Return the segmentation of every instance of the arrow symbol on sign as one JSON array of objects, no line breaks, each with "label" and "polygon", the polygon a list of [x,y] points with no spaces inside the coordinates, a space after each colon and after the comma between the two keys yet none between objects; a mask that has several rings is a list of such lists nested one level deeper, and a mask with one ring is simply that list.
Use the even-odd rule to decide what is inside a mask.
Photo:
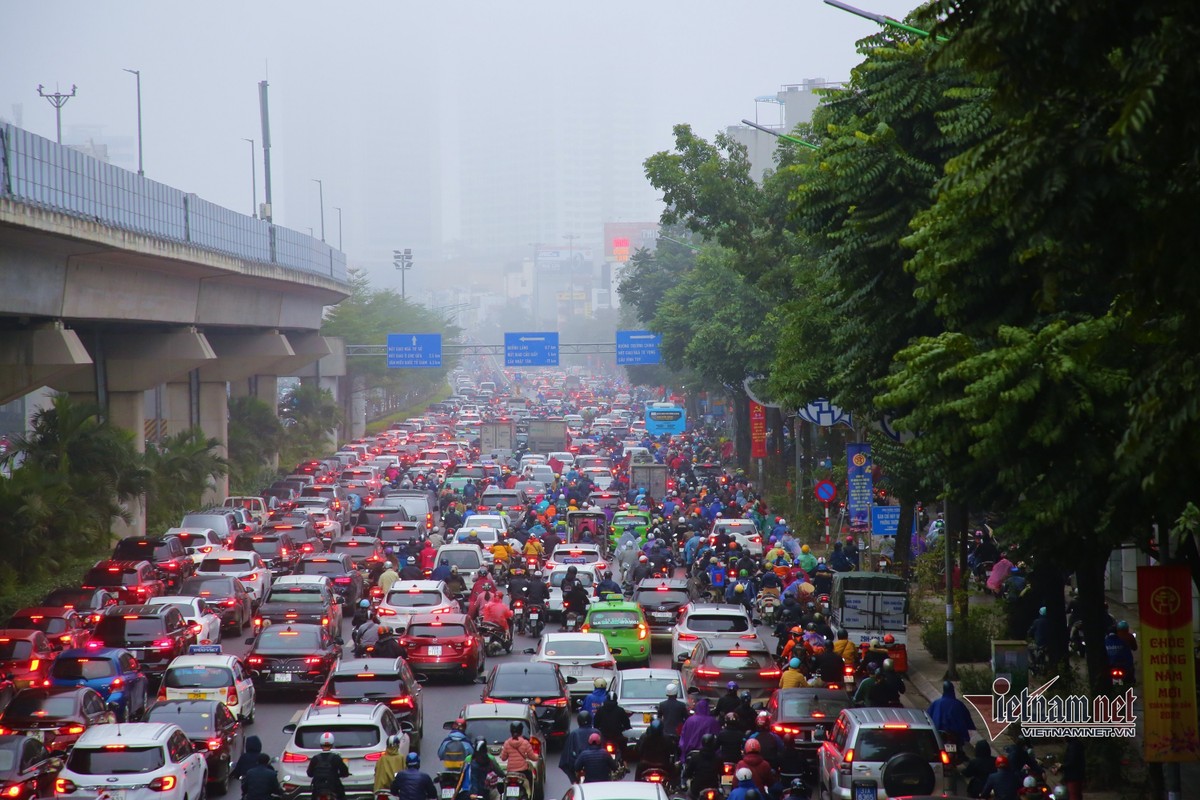
[{"label": "arrow symbol on sign", "polygon": [[652,334],[645,335],[636,335],[628,337],[632,340],[641,340],[654,339],[656,335]]},{"label": "arrow symbol on sign", "polygon": [[541,342],[545,341],[545,337],[520,337],[519,340],[521,342]]},{"label": "arrow symbol on sign", "polygon": [[417,337],[414,335],[412,338],[412,344],[414,347],[417,346]]}]

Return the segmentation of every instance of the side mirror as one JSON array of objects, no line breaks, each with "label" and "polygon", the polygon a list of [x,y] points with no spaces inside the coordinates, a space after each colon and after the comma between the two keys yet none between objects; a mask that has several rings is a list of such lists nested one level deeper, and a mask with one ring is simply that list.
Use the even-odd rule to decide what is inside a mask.
[{"label": "side mirror", "polygon": [[579,682],[577,677],[572,676],[568,676],[564,679],[568,685],[573,685]]},{"label": "side mirror", "polygon": [[416,680],[419,684],[426,684],[429,680],[429,676],[425,674],[421,673],[415,673],[414,676]]},{"label": "side mirror", "polygon": [[255,641],[255,637],[251,636],[252,637],[247,637],[244,641],[245,644],[249,645],[253,645]]},{"label": "side mirror", "polygon": [[536,648],[527,648],[522,652],[527,655],[535,655],[537,651]]},{"label": "side mirror", "polygon": [[293,734],[298,726],[294,723],[290,723],[282,727],[281,731],[287,734]]},{"label": "side mirror", "polygon": [[401,722],[400,727],[402,732],[406,734],[410,734],[415,730],[415,726],[410,722],[406,720],[406,721]]},{"label": "side mirror", "polygon": [[689,664],[690,660],[688,654],[682,652],[675,661],[681,665]]},{"label": "side mirror", "polygon": [[448,731],[453,729],[455,722],[454,720],[447,720],[442,724],[443,729]]},{"label": "side mirror", "polygon": [[338,645],[344,645],[344,641],[342,637],[340,636],[336,636],[338,637],[334,637],[334,642]]}]

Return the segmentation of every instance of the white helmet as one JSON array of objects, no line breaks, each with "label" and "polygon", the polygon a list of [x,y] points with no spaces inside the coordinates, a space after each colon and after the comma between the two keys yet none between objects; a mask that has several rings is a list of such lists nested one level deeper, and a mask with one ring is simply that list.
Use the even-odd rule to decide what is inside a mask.
[{"label": "white helmet", "polygon": [[665,692],[668,697],[677,697],[679,692],[679,686],[674,683],[670,683],[665,687]]},{"label": "white helmet", "polygon": [[392,569],[394,564],[390,561],[386,561],[384,565],[385,570],[388,569]]},{"label": "white helmet", "polygon": [[736,771],[735,777],[740,781],[751,780],[753,779],[753,773],[749,768],[743,767]]},{"label": "white helmet", "polygon": [[778,523],[781,525],[786,525],[787,523],[786,519],[782,518],[779,518]]},{"label": "white helmet", "polygon": [[1055,786],[1052,793],[1052,797],[1056,800],[1066,800],[1068,793],[1066,787],[1060,784]]},{"label": "white helmet", "polygon": [[655,539],[655,533],[651,532],[647,534],[647,540],[650,541]]},{"label": "white helmet", "polygon": [[319,740],[321,747],[332,747],[334,744],[334,735],[330,732],[323,732],[321,735]]}]

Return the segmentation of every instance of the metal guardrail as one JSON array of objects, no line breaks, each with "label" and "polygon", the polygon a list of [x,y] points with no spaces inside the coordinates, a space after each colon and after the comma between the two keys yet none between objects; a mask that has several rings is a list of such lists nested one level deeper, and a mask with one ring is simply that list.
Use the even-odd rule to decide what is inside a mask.
[{"label": "metal guardrail", "polygon": [[142,234],[256,262],[328,276],[343,283],[347,278],[345,255],[321,241],[259,219],[234,212],[192,195],[98,160],[12,125],[0,126],[0,196]]},{"label": "metal guardrail", "polygon": [[[505,344],[442,344],[442,350],[445,354],[461,356],[496,356],[505,354]],[[583,343],[560,343],[558,349],[559,355],[579,355],[616,353],[616,346],[615,342]],[[348,357],[385,357],[387,353],[387,345],[352,345],[346,344],[344,354]]]}]

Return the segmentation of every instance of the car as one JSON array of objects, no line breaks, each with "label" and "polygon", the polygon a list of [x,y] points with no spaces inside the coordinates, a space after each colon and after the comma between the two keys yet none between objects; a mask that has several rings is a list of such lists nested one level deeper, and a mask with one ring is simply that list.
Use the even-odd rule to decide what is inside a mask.
[{"label": "car", "polygon": [[251,646],[245,657],[245,662],[251,670],[257,694],[265,691],[304,688],[318,689],[325,681],[341,654],[340,640],[331,636],[325,626],[317,624],[281,624],[264,627],[257,635],[246,640]]},{"label": "car", "polygon": [[389,737],[407,729],[387,706],[379,704],[358,704],[360,705],[314,706],[299,712],[282,730],[291,736],[279,759],[280,780],[286,796],[311,796],[311,781],[306,774],[307,762],[321,750],[320,739],[324,733],[332,733],[334,738],[333,748],[347,764],[350,775],[341,779],[348,798],[368,798],[374,796],[375,767]]},{"label": "car", "polygon": [[749,691],[753,702],[765,701],[778,685],[782,672],[767,645],[761,641],[731,643],[705,640],[699,643],[689,658],[680,665],[685,691],[715,700],[724,694],[726,685],[731,681],[737,683],[740,691]]},{"label": "car", "polygon": [[321,484],[304,488],[301,494],[302,498],[313,498],[327,501],[329,507],[335,518],[344,528],[350,520],[350,510],[348,500],[348,494],[344,488],[336,484]]},{"label": "car", "polygon": [[350,611],[359,600],[366,596],[367,590],[364,577],[360,571],[355,568],[351,556],[345,553],[305,555],[296,566],[294,576],[322,576],[330,579],[335,594],[340,598],[343,612]]},{"label": "car", "polygon": [[480,568],[486,564],[490,564],[490,554],[485,555],[476,545],[456,544],[445,544],[437,550],[436,563],[441,564],[443,559],[447,560],[448,565],[457,567],[467,586],[472,586]]},{"label": "car", "polygon": [[208,772],[205,756],[194,748],[192,742],[180,727],[174,723],[144,722],[129,724],[93,727],[84,732],[68,757],[55,782],[55,793],[58,797],[97,798],[101,796],[115,800],[187,800],[204,797]]},{"label": "car", "polygon": [[[561,618],[563,611],[562,584],[569,570],[569,566],[561,566],[548,572],[549,590],[547,604],[547,617]],[[576,576],[590,596],[594,596],[595,590],[599,580],[595,567],[591,565],[576,566]]]},{"label": "car", "polygon": [[631,599],[641,607],[650,627],[652,640],[667,640],[671,638],[680,609],[687,605],[691,600],[688,580],[683,578],[664,578],[644,578],[635,588]]},{"label": "car", "polygon": [[532,706],[541,731],[552,740],[562,740],[568,732],[571,706],[568,686],[576,682],[576,678],[564,678],[556,664],[505,662],[492,667],[480,699],[486,703],[520,703]]},{"label": "car", "polygon": [[149,680],[132,654],[123,648],[90,647],[64,651],[56,658],[50,668],[48,677],[50,689],[86,686],[97,691],[119,721],[131,721],[141,718],[150,703]]},{"label": "car", "polygon": [[64,753],[72,747],[84,731],[92,726],[115,721],[115,714],[106,707],[104,700],[96,690],[88,687],[61,690],[35,686],[18,692],[0,717],[0,735],[24,735],[37,740],[53,753]]},{"label": "car", "polygon": [[601,554],[600,546],[596,544],[576,543],[567,544],[563,543],[556,546],[552,552],[548,554],[545,569],[552,570],[557,567],[574,565],[580,567],[587,565],[601,572],[609,566]]},{"label": "car", "polygon": [[600,467],[591,467],[582,470],[582,476],[591,482],[595,487],[601,491],[608,490],[615,481],[612,471],[608,468]]},{"label": "car", "polygon": [[569,692],[576,699],[591,692],[595,680],[602,679],[611,684],[617,674],[617,663],[605,637],[598,633],[544,633],[536,648],[528,648],[525,653],[532,656],[531,661],[557,664],[563,676],[575,677],[576,682],[569,685]]},{"label": "car", "polygon": [[649,666],[651,651],[649,627],[642,609],[635,603],[610,595],[613,599],[602,599],[590,605],[581,628],[582,632],[596,632],[604,636],[618,664],[635,664],[645,667]]},{"label": "car", "polygon": [[416,545],[418,550],[426,538],[424,526],[416,520],[385,522],[381,524],[378,535],[386,557],[392,557],[397,551],[406,552]]},{"label": "car", "polygon": [[334,590],[331,579],[321,575],[294,575],[281,578],[272,586],[258,609],[254,622],[256,630],[268,620],[273,623],[304,623],[322,625],[332,638],[340,633],[343,614],[341,599]]},{"label": "car", "polygon": [[180,596],[196,596],[206,601],[210,608],[214,609],[221,617],[223,630],[237,633],[252,622],[253,614],[253,598],[243,583],[234,576],[218,575],[193,576],[180,584]]},{"label": "car", "polygon": [[[632,529],[639,538],[644,540],[650,529],[651,519],[648,512],[628,509],[614,512],[610,527],[612,541],[616,542],[627,529]],[[605,507],[601,503],[600,508]]]},{"label": "car", "polygon": [[443,533],[443,525],[439,512],[436,495],[427,490],[419,489],[402,490],[389,491],[387,502],[392,505],[397,504],[402,505],[411,518],[423,523],[427,537],[435,532]]},{"label": "car", "polygon": [[631,727],[626,733],[627,745],[634,746],[656,716],[658,704],[666,699],[666,687],[672,683],[678,688],[682,686],[682,679],[678,670],[655,668],[634,668],[620,671],[609,685],[609,691],[617,700],[620,707],[631,714],[630,719]]},{"label": "car", "polygon": [[249,724],[253,723],[256,711],[256,691],[250,674],[236,656],[224,654],[219,646],[195,646],[193,652],[173,660],[164,675],[159,691],[158,700],[210,700],[220,702],[239,719]]},{"label": "car", "polygon": [[1,735],[0,740],[0,795],[13,800],[34,800],[53,796],[55,791],[55,778],[62,764],[61,758],[49,752],[45,746],[35,738],[22,735]]},{"label": "car", "polygon": [[381,524],[385,522],[400,521],[408,521],[414,519],[401,503],[392,501],[390,497],[375,500],[362,508],[356,513],[352,529],[353,534],[375,537]]},{"label": "car", "polygon": [[397,721],[411,725],[411,747],[418,752],[423,725],[422,687],[409,662],[402,658],[357,658],[339,661],[317,694],[315,704],[321,706],[365,704],[382,704],[391,709]]},{"label": "car", "polygon": [[478,503],[478,508],[486,513],[496,509],[499,504],[511,516],[523,515],[530,502],[530,497],[522,491],[515,489],[503,489],[496,486],[489,486],[483,492]]},{"label": "car", "polygon": [[253,535],[259,533],[265,521],[263,517],[257,517],[251,514],[249,510],[239,507],[232,508],[234,514],[241,526],[240,533]]},{"label": "car", "polygon": [[667,800],[668,796],[662,784],[650,781],[637,783],[626,781],[604,781],[573,784],[563,795],[562,800]]},{"label": "car", "polygon": [[186,622],[192,629],[197,644],[220,643],[222,636],[222,616],[204,598],[192,596],[170,595],[159,598],[153,598],[144,605],[157,605],[172,606],[178,609]]},{"label": "car", "polygon": [[881,708],[847,708],[840,711],[818,751],[818,789],[823,796],[840,800],[859,800],[865,797],[876,797],[882,800],[888,797],[916,795],[938,795],[946,790],[949,758],[943,747],[936,727],[926,712],[918,709],[885,707]]},{"label": "car", "polygon": [[226,575],[236,577],[246,588],[250,594],[255,605],[262,602],[271,585],[272,575],[260,556],[256,552],[234,551],[216,551],[203,558],[196,571],[197,576]]},{"label": "car", "polygon": [[455,610],[450,612],[418,613],[410,617],[401,641],[406,650],[408,662],[412,668],[428,675],[449,674],[462,679],[468,683],[483,677],[486,667],[483,639],[480,635],[474,619]]},{"label": "car", "polygon": [[290,508],[286,510],[275,510],[261,527],[259,534],[271,534],[286,533],[291,537],[298,547],[301,553],[315,552],[323,549],[323,541],[318,536],[315,522],[312,519],[308,508]]},{"label": "car", "polygon": [[255,552],[262,557],[263,561],[275,578],[291,573],[296,562],[302,554],[302,546],[306,542],[300,531],[291,532],[277,528],[271,528],[262,533],[254,534],[240,534],[236,536],[230,549],[234,551],[248,551]]},{"label": "car", "polygon": [[64,587],[50,591],[40,602],[40,607],[58,607],[76,610],[83,615],[85,623],[89,628],[94,627],[106,607],[120,603],[118,591],[106,588],[88,588]]},{"label": "car", "polygon": [[414,581],[397,581],[383,598],[377,609],[381,623],[392,627],[405,628],[413,615],[421,613],[435,614],[460,612],[460,606],[443,581],[423,580]]},{"label": "car", "polygon": [[[547,762],[544,736],[532,705],[516,702],[498,703],[480,703],[468,704],[459,711],[458,718],[464,719],[467,738],[472,742],[482,739],[487,742],[489,754],[494,758],[498,756],[503,744],[511,735],[511,725],[515,722],[521,724],[523,731],[522,735],[529,740],[538,758],[532,765],[535,800],[544,797],[544,791]],[[442,723],[445,729],[452,721]]]},{"label": "car", "polygon": [[207,554],[215,550],[224,550],[225,542],[212,528],[190,528],[174,527],[167,530],[167,534],[178,538],[184,546],[186,552],[195,565],[199,564]]},{"label": "car", "polygon": [[5,675],[11,683],[8,699],[11,699],[12,691],[43,684],[47,677],[49,669],[58,653],[53,647],[45,633],[35,629],[6,629],[0,629],[0,675]]},{"label": "car", "polygon": [[681,610],[672,638],[672,661],[676,663],[686,660],[700,640],[735,642],[749,641],[757,638],[757,632],[749,614],[742,606],[707,603],[690,603]]},{"label": "car", "polygon": [[261,524],[268,514],[268,510],[267,505],[263,498],[256,496],[232,496],[226,497],[222,504],[222,508],[241,508],[248,512],[251,516]]},{"label": "car", "polygon": [[366,570],[377,564],[388,560],[381,541],[374,535],[357,534],[349,536],[344,536],[331,542],[328,550],[329,554],[343,554],[349,556],[355,570]]},{"label": "car", "polygon": [[151,676],[160,677],[174,658],[187,652],[188,647],[196,642],[195,633],[178,608],[171,605],[124,605],[111,607],[97,625],[89,646],[127,649],[139,661],[142,671]]},{"label": "car", "polygon": [[215,794],[222,795],[227,794],[234,768],[244,751],[245,741],[243,723],[222,703],[215,700],[174,700],[159,701],[149,712],[146,721],[150,723],[168,723],[179,726],[187,736],[195,751],[204,755],[208,770],[208,784]]},{"label": "car", "polygon": [[241,523],[231,508],[214,507],[189,513],[184,516],[180,523],[179,527],[193,529],[211,529],[217,533],[223,543],[230,543],[236,535],[242,531]]},{"label": "car", "polygon": [[316,530],[317,537],[322,540],[339,538],[343,532],[343,526],[339,514],[328,506],[307,504],[305,506]]},{"label": "car", "polygon": [[455,535],[455,542],[480,547],[490,555],[492,547],[500,541],[503,531],[498,528],[487,525],[480,525],[476,527],[460,528]]},{"label": "car", "polygon": [[849,696],[843,689],[815,688],[775,689],[767,704],[767,710],[771,715],[771,730],[784,739],[787,746],[795,750],[799,761],[805,765],[805,777],[816,775],[818,750],[825,738],[823,734],[836,719],[841,710],[850,707],[851,701]]},{"label": "car", "polygon": [[491,513],[474,513],[463,521],[462,525],[459,529],[459,533],[475,529],[487,528],[494,529],[506,534],[510,527],[510,521],[507,515]]},{"label": "car", "polygon": [[756,558],[761,558],[764,552],[763,541],[754,521],[749,519],[729,518],[722,518],[714,521],[710,536],[710,543],[715,543],[716,535],[723,532],[730,536],[738,544],[739,548],[747,551]]},{"label": "car", "polygon": [[168,591],[174,590],[182,579],[188,577],[195,570],[195,565],[186,552],[184,543],[176,537],[167,535],[162,537],[135,536],[122,539],[116,544],[111,559],[115,561],[147,561],[154,565],[158,575],[165,583]]},{"label": "car", "polygon": [[143,602],[151,597],[161,596],[166,593],[166,585],[157,575],[155,568],[149,561],[118,561],[107,560],[99,562],[85,574],[81,584],[83,588],[94,588],[103,587],[115,589],[122,602],[129,604]]},{"label": "car", "polygon": [[28,629],[39,630],[45,633],[51,647],[55,650],[61,650],[85,646],[91,637],[91,631],[84,615],[71,608],[38,606],[18,610],[2,627],[9,629]]}]

